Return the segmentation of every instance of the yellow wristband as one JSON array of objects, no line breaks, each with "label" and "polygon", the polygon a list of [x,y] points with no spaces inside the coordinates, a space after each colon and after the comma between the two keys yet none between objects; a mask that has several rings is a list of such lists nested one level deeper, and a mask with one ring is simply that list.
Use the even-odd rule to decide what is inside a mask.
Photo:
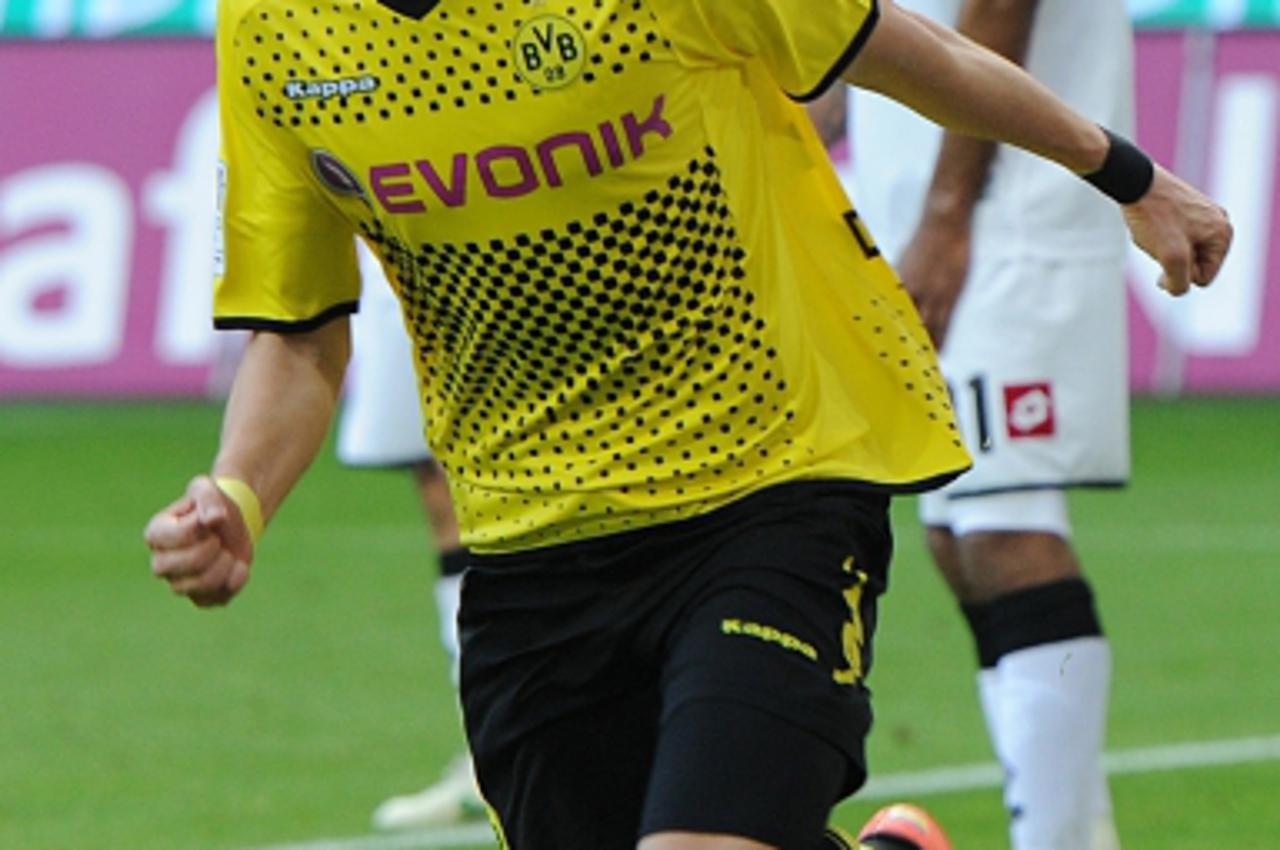
[{"label": "yellow wristband", "polygon": [[213,480],[217,486],[237,507],[249,532],[251,542],[256,544],[264,529],[260,500],[252,488],[246,483],[238,479],[227,477],[218,477]]}]

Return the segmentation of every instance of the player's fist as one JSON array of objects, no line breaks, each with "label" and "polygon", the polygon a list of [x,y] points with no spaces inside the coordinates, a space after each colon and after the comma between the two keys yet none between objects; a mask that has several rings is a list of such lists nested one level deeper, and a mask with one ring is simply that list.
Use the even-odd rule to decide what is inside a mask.
[{"label": "player's fist", "polygon": [[1135,243],[1160,264],[1163,270],[1160,286],[1174,296],[1184,295],[1192,284],[1203,287],[1211,283],[1222,267],[1231,244],[1233,231],[1225,211],[1191,186],[1157,165],[1153,183],[1149,191],[1138,202],[1122,207]]},{"label": "player's fist", "polygon": [[154,575],[167,582],[174,593],[185,596],[201,607],[224,605],[247,584],[253,556],[253,544],[244,518],[232,500],[208,476],[199,476],[190,483],[184,496],[155,515],[145,529],[144,538],[151,551],[151,567]]}]

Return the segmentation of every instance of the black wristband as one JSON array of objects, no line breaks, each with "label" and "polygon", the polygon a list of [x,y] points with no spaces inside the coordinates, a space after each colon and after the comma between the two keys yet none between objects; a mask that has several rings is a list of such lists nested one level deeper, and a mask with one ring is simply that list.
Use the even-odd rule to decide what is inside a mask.
[{"label": "black wristband", "polygon": [[1092,173],[1081,175],[1082,178],[1113,199],[1122,204],[1136,203],[1148,192],[1154,180],[1155,172],[1151,159],[1136,146],[1123,137],[1113,133],[1105,128],[1101,128],[1108,138],[1110,143],[1106,159],[1100,168]]}]

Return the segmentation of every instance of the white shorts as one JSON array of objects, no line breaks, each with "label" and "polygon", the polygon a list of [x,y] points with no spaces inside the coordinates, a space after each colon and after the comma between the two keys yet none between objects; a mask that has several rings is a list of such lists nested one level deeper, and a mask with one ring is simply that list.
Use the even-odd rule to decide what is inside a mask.
[{"label": "white shorts", "polygon": [[1061,489],[1046,489],[1003,492],[950,500],[942,491],[927,492],[919,497],[919,512],[922,523],[927,526],[948,528],[956,537],[978,532],[1043,532],[1057,535],[1065,539],[1071,539],[1071,529],[1066,492]]},{"label": "white shorts", "polygon": [[359,312],[353,318],[353,357],[347,374],[345,394],[337,436],[337,457],[344,463],[356,466],[399,466],[420,463],[433,457],[425,442],[418,379],[413,368],[413,352],[398,302],[379,264],[362,245],[360,251],[363,285]]},{"label": "white shorts", "polygon": [[978,258],[955,311],[941,357],[942,368],[952,392],[960,428],[974,460],[974,467],[940,492],[952,500],[1004,492],[1090,486],[1121,486],[1129,476],[1128,378],[1123,260],[1069,260]]}]

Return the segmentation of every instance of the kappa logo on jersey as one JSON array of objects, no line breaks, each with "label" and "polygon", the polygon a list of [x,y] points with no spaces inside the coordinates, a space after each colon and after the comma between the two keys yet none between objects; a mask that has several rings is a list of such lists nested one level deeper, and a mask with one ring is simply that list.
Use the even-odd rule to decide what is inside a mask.
[{"label": "kappa logo on jersey", "polygon": [[555,14],[544,14],[533,18],[520,28],[513,43],[517,71],[523,80],[536,88],[558,89],[569,85],[581,75],[586,62],[586,43],[582,34],[570,20]]},{"label": "kappa logo on jersey", "polygon": [[379,78],[373,75],[361,76],[330,80],[289,81],[282,89],[286,97],[293,101],[317,100],[325,101],[335,98],[347,98],[357,94],[369,94],[377,90],[381,84]]},{"label": "kappa logo on jersey", "polygon": [[1056,427],[1052,387],[1048,382],[1020,385],[1005,385],[1004,390],[1007,428],[1010,439],[1051,437],[1055,435]]}]

